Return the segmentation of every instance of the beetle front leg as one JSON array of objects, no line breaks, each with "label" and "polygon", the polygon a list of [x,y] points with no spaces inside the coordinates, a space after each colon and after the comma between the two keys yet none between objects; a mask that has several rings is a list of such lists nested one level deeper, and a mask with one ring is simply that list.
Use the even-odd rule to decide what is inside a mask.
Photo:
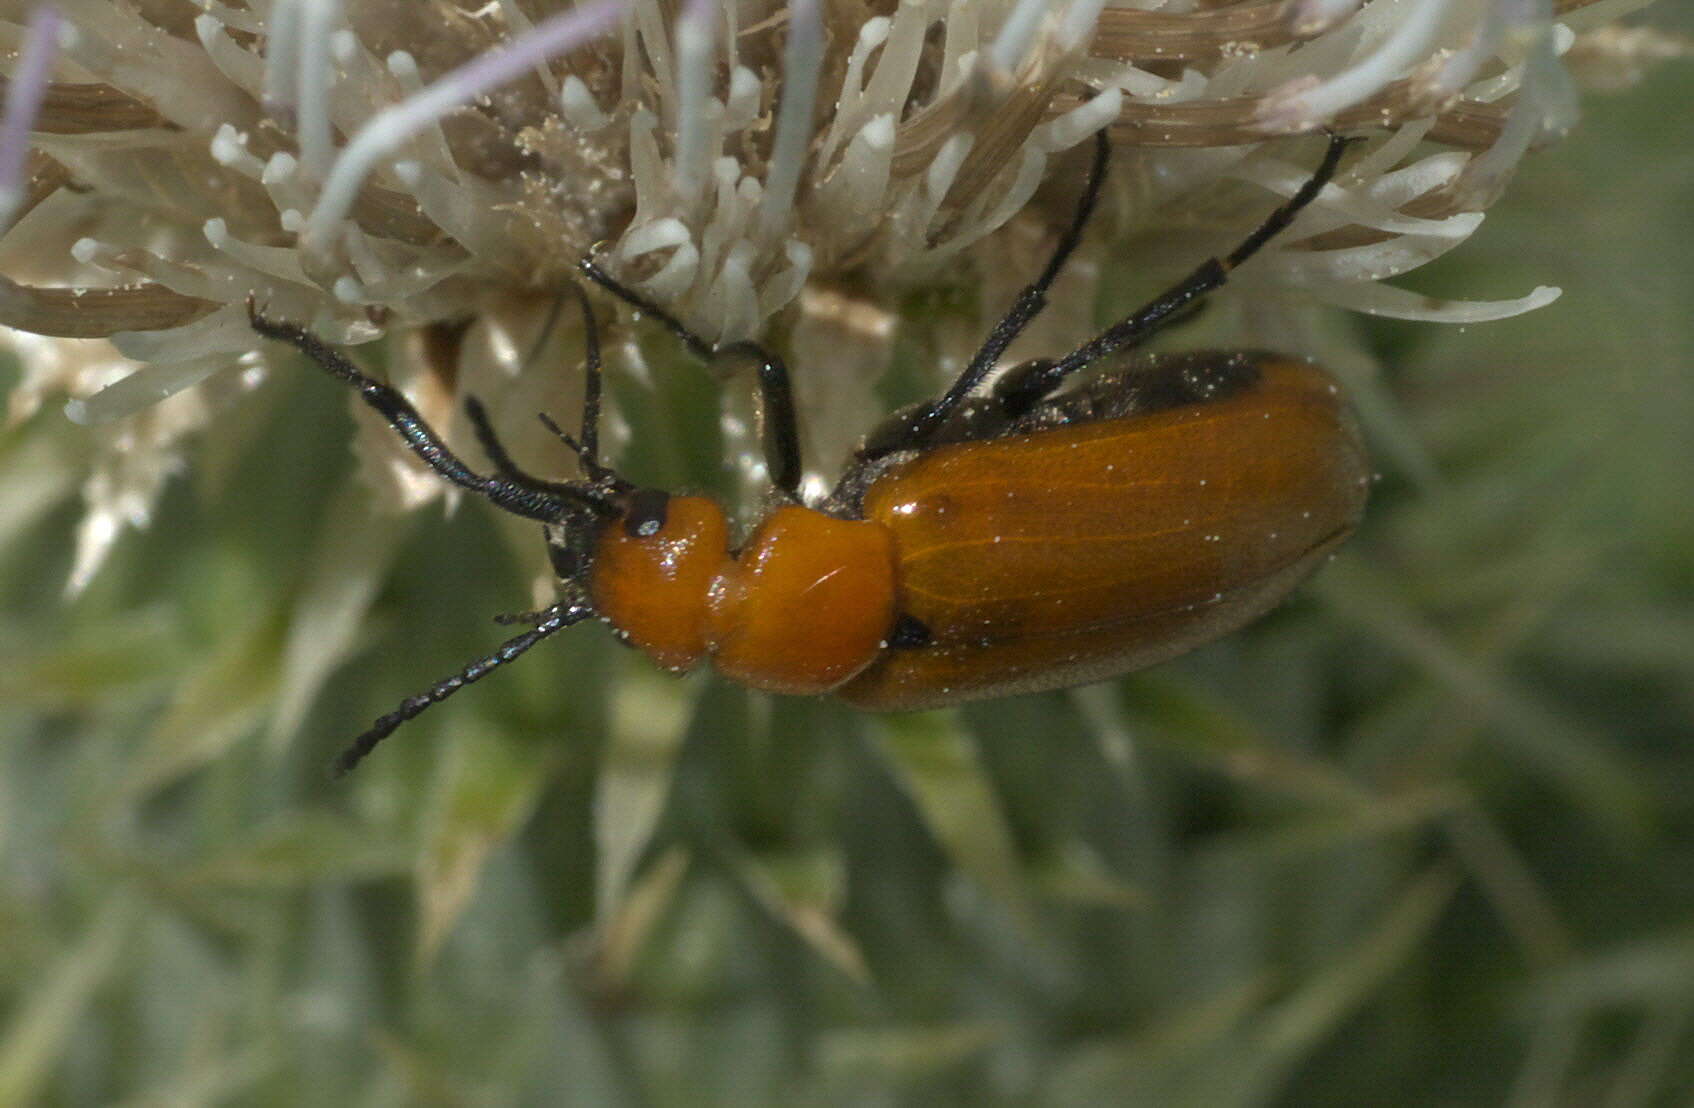
[{"label": "beetle front leg", "polygon": [[780,358],[755,342],[743,341],[719,347],[709,343],[689,329],[675,316],[606,273],[590,258],[583,258],[578,266],[589,279],[642,313],[651,315],[681,340],[696,357],[709,363],[725,357],[745,356],[758,364],[757,380],[765,439],[766,461],[773,485],[794,500],[800,501],[799,488],[802,472],[798,426],[789,371]]}]

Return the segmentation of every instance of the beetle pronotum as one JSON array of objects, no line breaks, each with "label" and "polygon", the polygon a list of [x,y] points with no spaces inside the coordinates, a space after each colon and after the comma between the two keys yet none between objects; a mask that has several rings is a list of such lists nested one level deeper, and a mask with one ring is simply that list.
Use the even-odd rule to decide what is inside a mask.
[{"label": "beetle pronotum", "polygon": [[542,417],[575,455],[582,479],[549,482],[515,466],[474,398],[466,409],[495,473],[484,476],[466,466],[398,391],[369,377],[303,328],[251,312],[258,333],[290,344],[355,389],[439,475],[516,515],[542,522],[561,589],[559,602],[525,617],[533,627],[374,722],[334,763],[343,774],[402,723],[566,627],[596,616],[666,669],[682,671],[709,657],[721,673],[757,689],[786,694],[833,694],[864,710],[905,710],[1081,684],[1157,663],[1246,624],[1279,601],[1356,527],[1369,485],[1369,462],[1334,381],[1306,361],[1258,351],[1218,351],[1149,358],[1060,392],[1077,371],[1135,347],[1217,287],[1297,216],[1335,174],[1347,141],[1334,136],[1314,175],[1226,257],[1208,259],[1174,287],[1066,355],[1017,365],[980,390],[1008,346],[1044,307],[1049,288],[1080,239],[1101,191],[1109,149],[1100,136],[1083,198],[1043,272],[1024,291],[943,395],[894,416],[861,444],[829,497],[810,505],[800,495],[800,450],[787,367],[751,341],[715,350],[666,312],[584,259],[584,276],[665,325],[700,357],[746,356],[757,364],[769,470],[779,503],[735,546],[723,508],[708,498],[635,487],[598,458],[597,434],[602,372],[593,312],[578,288],[588,352],[581,432],[573,437]]}]

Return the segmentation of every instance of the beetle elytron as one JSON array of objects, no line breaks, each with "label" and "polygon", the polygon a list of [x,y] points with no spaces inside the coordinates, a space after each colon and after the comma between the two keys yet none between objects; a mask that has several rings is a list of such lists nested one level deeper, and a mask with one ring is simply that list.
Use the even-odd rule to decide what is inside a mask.
[{"label": "beetle elytron", "polygon": [[1101,190],[1109,150],[1099,135],[1086,192],[1044,271],[1020,296],[955,382],[937,399],[896,414],[862,443],[828,498],[810,506],[800,497],[800,453],[788,372],[778,358],[752,342],[713,349],[672,316],[584,259],[585,277],[664,324],[700,357],[746,356],[758,365],[769,469],[779,502],[737,547],[715,501],[634,486],[598,459],[601,368],[593,312],[578,288],[588,344],[584,412],[576,437],[542,417],[576,457],[582,479],[558,482],[526,475],[511,460],[475,399],[466,408],[495,473],[482,476],[463,464],[400,392],[367,376],[303,328],[251,312],[256,332],[292,345],[356,390],[438,474],[508,512],[542,522],[563,598],[526,619],[533,627],[374,722],[334,763],[343,774],[404,722],[567,626],[595,617],[673,672],[709,658],[723,674],[757,689],[786,694],[833,694],[864,710],[905,710],[1082,684],[1157,663],[1246,624],[1279,601],[1356,527],[1366,499],[1370,465],[1335,383],[1302,360],[1256,351],[1219,351],[1147,358],[1060,392],[1076,371],[1134,347],[1227,280],[1227,274],[1281,232],[1335,174],[1347,140],[1334,136],[1315,174],[1226,257],[1209,259],[1173,288],[1061,358],[1023,363],[980,388],[1009,344],[1044,307],[1048,289],[1080,239]]}]

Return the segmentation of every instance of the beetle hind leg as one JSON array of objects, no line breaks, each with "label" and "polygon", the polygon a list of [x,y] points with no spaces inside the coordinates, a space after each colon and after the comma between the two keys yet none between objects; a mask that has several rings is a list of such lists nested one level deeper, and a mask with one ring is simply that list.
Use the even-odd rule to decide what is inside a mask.
[{"label": "beetle hind leg", "polygon": [[1046,267],[1036,280],[1023,290],[952,385],[932,403],[917,409],[901,434],[888,436],[874,448],[861,449],[861,458],[873,458],[899,450],[918,447],[931,439],[985,379],[1009,346],[1045,307],[1050,287],[1079,243],[1094,211],[1106,177],[1110,150],[1105,130],[1097,132],[1090,176],[1069,225],[1060,237]]},{"label": "beetle hind leg", "polygon": [[1017,384],[1017,395],[1032,405],[1058,388],[1072,373],[1108,355],[1138,346],[1165,327],[1199,309],[1205,296],[1227,283],[1229,273],[1261,250],[1270,240],[1288,227],[1303,209],[1313,201],[1336,174],[1342,154],[1357,139],[1332,134],[1324,157],[1315,171],[1290,199],[1275,209],[1228,256],[1208,258],[1187,277],[1130,315],[1039,372],[1028,374]]}]

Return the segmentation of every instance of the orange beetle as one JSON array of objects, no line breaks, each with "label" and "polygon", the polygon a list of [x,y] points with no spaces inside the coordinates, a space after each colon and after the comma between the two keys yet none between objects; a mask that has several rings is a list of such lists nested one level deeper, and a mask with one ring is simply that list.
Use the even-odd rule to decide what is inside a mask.
[{"label": "orange beetle", "polygon": [[1061,391],[1074,372],[1133,347],[1212,290],[1291,221],[1334,175],[1347,141],[1334,137],[1315,175],[1226,258],[1208,260],[1172,289],[1062,358],[1023,363],[980,388],[1010,343],[1044,306],[1047,290],[1080,238],[1104,181],[1108,147],[1100,137],[1084,198],[1044,272],[1022,294],[954,384],[938,399],[897,414],[864,441],[831,495],[816,506],[802,502],[798,438],[787,370],[778,358],[751,342],[713,349],[667,313],[584,260],[588,278],[663,323],[701,357],[748,356],[758,364],[770,471],[781,502],[735,547],[724,510],[710,499],[635,487],[597,459],[601,369],[594,317],[580,289],[588,352],[582,430],[574,437],[540,417],[576,455],[584,478],[560,483],[530,476],[513,464],[474,397],[466,410],[496,473],[484,477],[460,462],[399,392],[370,378],[301,327],[251,314],[259,334],[289,343],[356,389],[439,475],[508,511],[543,523],[563,599],[542,611],[511,618],[535,626],[376,721],[335,762],[343,774],[401,724],[564,627],[597,616],[664,668],[682,672],[708,657],[723,674],[756,689],[785,694],[833,694],[865,710],[906,710],[1082,684],[1157,663],[1241,626],[1270,609],[1354,529],[1366,499],[1370,464],[1335,383],[1313,364],[1265,352],[1231,351],[1148,357]]}]

